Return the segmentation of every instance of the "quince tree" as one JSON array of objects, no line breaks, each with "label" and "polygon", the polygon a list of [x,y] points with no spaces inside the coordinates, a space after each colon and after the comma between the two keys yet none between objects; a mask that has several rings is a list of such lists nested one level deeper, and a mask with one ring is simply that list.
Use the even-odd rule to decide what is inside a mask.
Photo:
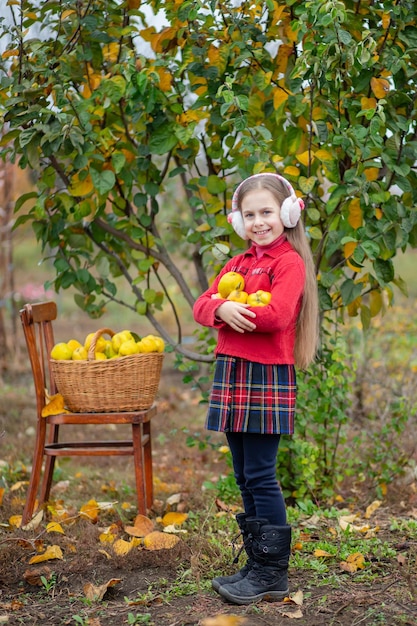
[{"label": "quince tree", "polygon": [[[235,185],[245,176],[268,169],[285,175],[307,202],[303,217],[315,259],[322,310],[359,317],[366,328],[393,298],[393,285],[406,289],[392,262],[397,252],[417,243],[417,201],[416,150],[417,5],[409,0],[401,2],[350,0],[254,0],[250,2],[171,0],[62,0],[58,2],[28,1],[5,3],[10,18],[0,23],[0,35],[7,44],[2,54],[0,78],[1,155],[36,173],[35,190],[16,199],[16,228],[29,221],[54,269],[50,282],[57,292],[71,288],[78,305],[92,317],[101,317],[109,300],[145,315],[168,344],[182,357],[211,360],[211,354],[198,354],[184,346],[182,324],[196,297],[231,254],[241,250],[244,244],[232,231],[226,219]],[[158,311],[170,306],[178,330],[172,335],[160,320]]]}]

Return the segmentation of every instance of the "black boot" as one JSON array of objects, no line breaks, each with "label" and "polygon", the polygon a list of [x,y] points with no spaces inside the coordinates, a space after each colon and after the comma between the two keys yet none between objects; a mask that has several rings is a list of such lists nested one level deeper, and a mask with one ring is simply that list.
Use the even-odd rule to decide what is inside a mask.
[{"label": "black boot", "polygon": [[226,599],[236,604],[243,605],[253,603],[263,599],[272,600],[280,600],[289,594],[287,573],[291,547],[291,527],[266,524],[264,520],[249,518],[247,522],[247,532],[252,535],[252,549],[253,565],[246,577],[232,584],[223,584],[217,592]]},{"label": "black boot", "polygon": [[[247,529],[247,522],[248,516],[244,513],[240,513],[236,515],[236,519],[243,538],[243,547],[246,552],[248,558],[246,563],[239,571],[232,575],[228,576],[218,576],[212,580],[212,586],[215,591],[219,592],[220,587],[226,584],[232,584],[241,580],[247,576],[253,565],[252,546],[252,536]],[[240,551],[234,562],[237,563],[240,553]],[[262,522],[267,524],[269,520],[263,519]]]}]

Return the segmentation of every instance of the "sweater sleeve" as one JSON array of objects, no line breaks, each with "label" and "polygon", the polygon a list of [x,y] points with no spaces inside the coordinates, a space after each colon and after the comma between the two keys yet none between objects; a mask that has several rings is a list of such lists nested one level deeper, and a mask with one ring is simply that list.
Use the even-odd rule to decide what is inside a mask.
[{"label": "sweater sleeve", "polygon": [[203,326],[218,328],[225,326],[224,322],[216,317],[216,312],[218,308],[225,300],[211,297],[218,292],[218,284],[222,275],[228,271],[227,264],[215,279],[210,287],[198,297],[193,306],[193,314],[195,321]]}]

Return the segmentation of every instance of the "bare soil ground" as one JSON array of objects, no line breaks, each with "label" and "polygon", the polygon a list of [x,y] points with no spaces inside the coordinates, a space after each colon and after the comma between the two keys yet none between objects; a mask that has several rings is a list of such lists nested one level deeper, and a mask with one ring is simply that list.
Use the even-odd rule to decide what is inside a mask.
[{"label": "bare soil ground", "polygon": [[[23,467],[12,477],[8,468],[30,463],[33,440],[33,400],[28,373],[4,374],[0,398],[0,458],[4,495],[0,513],[0,624],[117,626],[125,624],[147,624],[154,626],[286,626],[292,621],[303,626],[352,626],[365,625],[412,626],[417,624],[417,534],[402,530],[401,524],[393,525],[393,520],[416,518],[417,499],[415,483],[396,485],[372,521],[378,528],[378,538],[390,546],[393,555],[366,554],[368,578],[364,579],[361,570],[353,574],[342,572],[336,564],[333,572],[322,574],[317,569],[299,568],[292,562],[290,568],[291,593],[302,591],[302,606],[289,602],[261,603],[247,608],[227,604],[211,589],[210,578],[228,568],[215,537],[207,540],[210,517],[216,514],[215,494],[202,488],[206,480],[213,480],[227,469],[209,449],[187,448],[184,427],[192,433],[203,429],[204,408],[198,405],[198,397],[182,384],[180,374],[168,370],[163,375],[159,394],[160,412],[153,425],[155,496],[155,505],[150,517],[156,520],[169,509],[166,502],[173,493],[181,494],[179,508],[191,514],[207,511],[206,523],[188,531],[174,549],[153,551],[138,549],[117,557],[99,543],[99,534],[110,524],[122,525],[135,517],[130,462],[101,459],[90,463],[62,463],[53,497],[76,507],[92,498],[120,503],[101,515],[97,524],[80,519],[63,534],[46,534],[45,523],[31,531],[10,528],[9,517],[22,512],[26,486],[18,483],[28,477]],[[297,530],[309,534],[310,540],[331,534],[332,521],[306,519]],[[33,565],[28,561],[46,546],[52,543],[62,548],[64,558]],[[106,585],[113,580],[100,601],[86,600],[85,584]],[[219,542],[229,542],[235,529],[231,520],[230,532],[218,537]],[[124,501],[131,503],[131,508],[121,506]]]}]

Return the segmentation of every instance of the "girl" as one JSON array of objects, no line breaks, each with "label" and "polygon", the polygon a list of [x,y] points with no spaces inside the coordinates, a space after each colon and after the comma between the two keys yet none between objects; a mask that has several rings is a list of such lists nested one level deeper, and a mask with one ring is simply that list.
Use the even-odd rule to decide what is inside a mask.
[{"label": "girl", "polygon": [[[285,503],[276,476],[276,463],[280,434],[293,434],[296,391],[295,365],[305,369],[315,356],[318,333],[318,298],[313,259],[300,217],[304,204],[287,180],[275,173],[263,173],[250,176],[237,187],[232,199],[232,212],[228,218],[239,235],[252,243],[247,251],[229,260],[210,288],[197,299],[194,306],[194,319],[202,325],[218,329],[215,375],[211,391],[206,425],[208,429],[225,432],[232,457],[235,477],[241,493],[244,511],[236,516],[248,558],[244,567],[234,575],[217,577],[212,581],[213,587],[221,596],[236,604],[248,604],[263,599],[280,600],[288,594],[287,572],[291,545],[291,527],[287,524]],[[232,270],[244,276],[246,292],[267,291],[273,294],[269,304],[259,307],[219,298],[217,286],[222,275]]]}]

